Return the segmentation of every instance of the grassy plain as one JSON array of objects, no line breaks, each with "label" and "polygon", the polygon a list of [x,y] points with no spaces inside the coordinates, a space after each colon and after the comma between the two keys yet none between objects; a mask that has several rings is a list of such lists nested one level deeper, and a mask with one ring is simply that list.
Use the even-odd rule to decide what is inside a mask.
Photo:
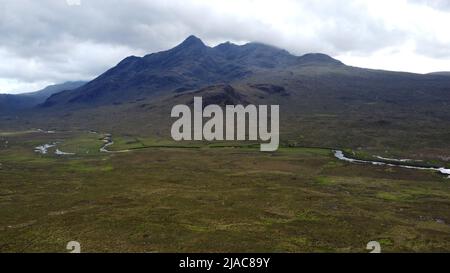
[{"label": "grassy plain", "polygon": [[[334,158],[330,150],[317,148],[282,148],[276,153],[261,153],[257,146],[227,147],[216,143],[209,145],[190,144],[180,147],[170,141],[130,136],[114,136],[115,145],[108,147],[112,150],[132,149],[125,153],[99,153],[103,135],[83,132],[66,132],[49,134],[27,131],[0,134],[0,252],[66,252],[65,245],[70,241],[80,241],[83,252],[365,252],[368,241],[379,240],[384,252],[448,252],[450,248],[450,180],[437,173],[382,166],[361,165],[342,162]],[[34,152],[35,146],[56,141],[58,150],[77,154],[70,156],[57,156],[52,148],[45,156]]]}]

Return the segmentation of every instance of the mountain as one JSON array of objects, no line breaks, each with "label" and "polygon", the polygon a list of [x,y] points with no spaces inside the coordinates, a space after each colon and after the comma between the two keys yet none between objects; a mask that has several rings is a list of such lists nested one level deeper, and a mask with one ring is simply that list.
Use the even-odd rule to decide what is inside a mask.
[{"label": "mountain", "polygon": [[284,50],[260,43],[251,43],[241,46],[235,45],[228,42],[214,47],[207,47],[198,37],[190,36],[183,42],[171,50],[147,55],[141,58],[133,56],[127,57],[116,66],[74,92],[65,92],[52,96],[44,105],[48,107],[53,106],[82,105],[102,105],[148,98],[178,89],[191,90],[207,85],[230,82],[246,78],[257,73],[282,69],[289,67],[305,64],[316,63],[334,65],[343,65],[338,61],[326,55],[310,55],[299,57],[290,54]]},{"label": "mountain", "polygon": [[33,92],[17,94],[18,95],[6,94],[0,94],[0,113],[9,113],[17,111],[31,108],[43,103],[52,95],[65,90],[72,90],[77,88],[87,83],[83,81],[75,81],[73,82],[67,82],[60,84],[52,85],[48,86],[41,90]]},{"label": "mountain", "polygon": [[391,148],[400,151],[413,150],[427,154],[437,152],[444,156],[450,155],[450,77],[433,74],[418,74],[368,69],[349,66],[327,55],[319,53],[310,53],[300,56],[295,56],[282,49],[259,43],[237,45],[227,42],[214,47],[207,46],[195,36],[190,36],[179,45],[169,50],[140,57],[130,56],[92,81],[74,90],[54,94],[39,106],[15,119],[0,118],[0,127],[26,127],[48,128],[93,130],[122,134],[170,138],[170,127],[174,120],[169,117],[172,107],[177,104],[191,104],[194,96],[202,96],[206,104],[280,104],[280,125],[281,141],[286,144],[314,146],[362,148],[384,151]]}]

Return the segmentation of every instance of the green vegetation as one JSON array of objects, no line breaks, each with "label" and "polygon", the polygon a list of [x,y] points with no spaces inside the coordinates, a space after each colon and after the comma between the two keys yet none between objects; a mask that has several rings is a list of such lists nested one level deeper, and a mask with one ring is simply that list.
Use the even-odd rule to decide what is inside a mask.
[{"label": "green vegetation", "polygon": [[[65,252],[66,243],[73,240],[80,241],[83,252],[262,252],[366,252],[365,247],[369,241],[378,240],[384,252],[446,251],[450,250],[450,180],[437,173],[391,167],[352,164],[336,160],[329,150],[316,148],[282,148],[276,153],[261,153],[257,146],[248,145],[225,147],[219,143],[206,143],[198,149],[183,149],[194,145],[147,138],[128,136],[114,136],[115,145],[108,147],[112,150],[135,149],[125,153],[100,153],[102,134],[68,132],[52,134],[37,133],[2,135],[0,143],[0,252]],[[51,152],[43,156],[33,151],[35,145],[58,141],[57,148],[67,152],[76,152],[74,156],[58,156]]]}]

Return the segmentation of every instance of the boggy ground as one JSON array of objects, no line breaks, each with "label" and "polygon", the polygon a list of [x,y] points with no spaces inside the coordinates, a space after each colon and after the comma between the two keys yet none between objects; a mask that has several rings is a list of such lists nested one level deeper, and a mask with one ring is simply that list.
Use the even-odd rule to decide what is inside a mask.
[{"label": "boggy ground", "polygon": [[[0,133],[0,252],[66,252],[66,243],[74,240],[80,242],[83,252],[368,252],[365,248],[368,241],[379,240],[383,252],[446,252],[450,251],[450,179],[436,173],[382,166],[360,165],[338,161],[329,150],[314,148],[282,148],[276,153],[261,153],[258,146],[224,147],[220,145],[186,145],[178,148],[172,143],[149,138],[117,137],[111,149],[133,149],[123,153],[100,153],[103,135],[84,132],[49,133],[28,131]],[[35,146],[57,141],[57,149],[77,155],[55,156],[53,147],[44,155],[33,152]]]}]

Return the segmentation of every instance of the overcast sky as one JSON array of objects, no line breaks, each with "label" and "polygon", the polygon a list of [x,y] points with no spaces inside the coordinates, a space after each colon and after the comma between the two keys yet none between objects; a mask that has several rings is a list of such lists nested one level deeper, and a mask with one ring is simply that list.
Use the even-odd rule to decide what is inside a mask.
[{"label": "overcast sky", "polygon": [[274,45],[285,49],[297,55],[313,52],[326,53],[350,65],[363,67],[424,73],[435,71],[450,71],[450,1],[446,0],[280,0],[272,1],[252,0],[90,0],[0,0],[0,93],[15,93],[37,90],[47,85],[72,80],[89,80],[113,66],[126,56],[133,55],[141,56],[152,52],[170,49],[192,33],[211,46],[226,41],[241,43],[256,41]]}]

